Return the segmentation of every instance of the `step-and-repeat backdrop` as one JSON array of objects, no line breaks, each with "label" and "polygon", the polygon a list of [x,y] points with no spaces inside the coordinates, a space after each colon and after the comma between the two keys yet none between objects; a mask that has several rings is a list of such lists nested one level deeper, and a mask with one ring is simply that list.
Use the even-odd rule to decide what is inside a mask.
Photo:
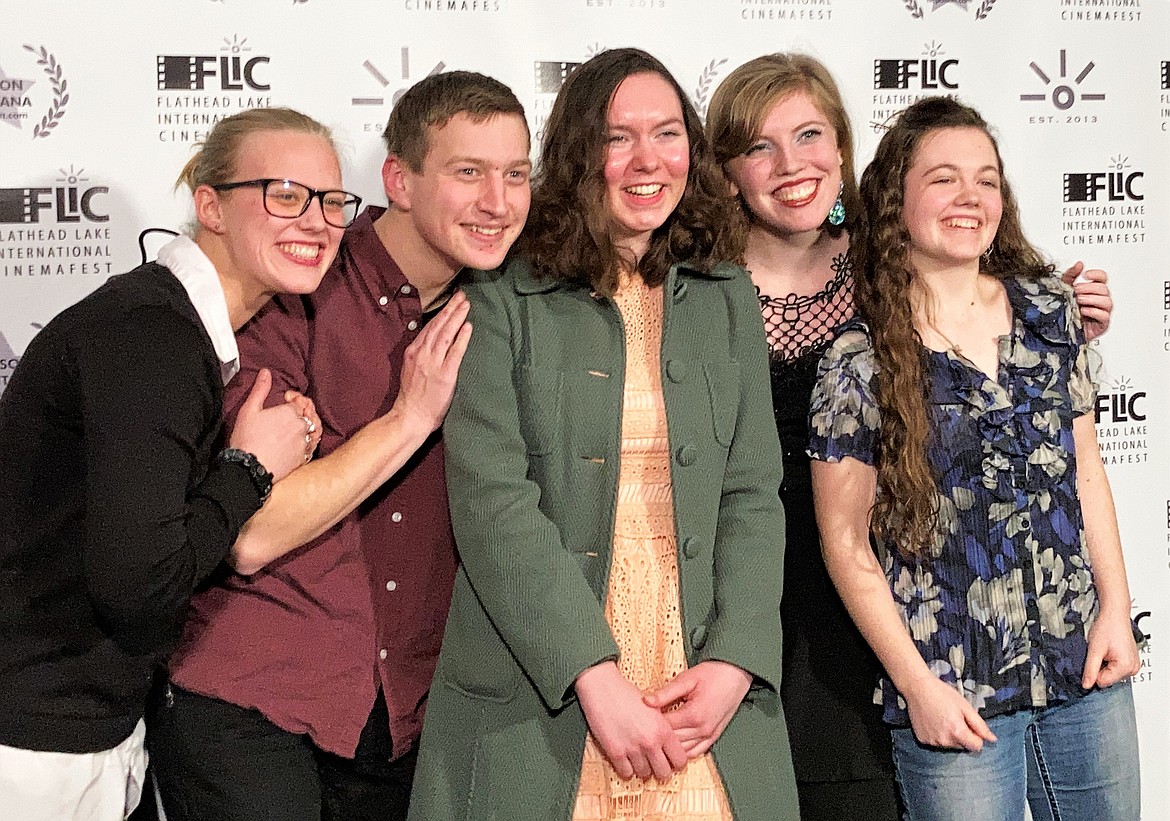
[{"label": "step-and-repeat backdrop", "polygon": [[954,94],[977,107],[998,130],[1009,174],[1019,194],[1029,236],[1061,267],[1077,260],[1108,269],[1117,303],[1113,327],[1099,345],[1105,364],[1097,411],[1101,449],[1113,483],[1133,595],[1133,614],[1149,641],[1136,682],[1142,751],[1145,818],[1170,818],[1170,688],[1164,671],[1170,622],[1170,273],[1165,257],[1170,224],[1170,0],[169,0],[147,4],[130,0],[0,1],[0,391],[34,333],[58,311],[157,249],[166,236],[150,229],[175,229],[188,220],[187,197],[171,192],[174,179],[194,143],[221,117],[248,107],[290,104],[334,126],[343,144],[347,186],[372,202],[384,202],[377,173],[383,156],[378,135],[399,94],[418,78],[446,69],[482,70],[510,84],[525,104],[533,133],[539,135],[560,84],[573,67],[604,48],[636,44],[664,59],[703,114],[719,81],[737,65],[763,52],[798,51],[815,55],[836,73],[856,127],[859,162],[869,158],[886,118],[924,94]]}]

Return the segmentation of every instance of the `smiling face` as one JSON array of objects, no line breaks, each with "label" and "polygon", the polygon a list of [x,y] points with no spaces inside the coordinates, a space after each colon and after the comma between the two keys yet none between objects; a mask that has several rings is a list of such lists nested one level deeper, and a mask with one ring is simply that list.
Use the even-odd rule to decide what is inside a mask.
[{"label": "smiling face", "polygon": [[[196,195],[196,205],[202,225],[220,237],[223,259],[216,260],[221,276],[237,281],[246,296],[286,293],[308,294],[317,287],[336,254],[344,230],[325,223],[319,200],[312,201],[304,214],[291,220],[267,214],[260,186],[240,188],[218,194],[202,185]],[[243,138],[234,165],[234,174],[229,182],[269,178],[294,180],[317,190],[342,189],[342,176],[333,146],[321,136],[298,131],[255,131]]]},{"label": "smiling face", "polygon": [[396,157],[389,158],[383,170],[387,188],[397,206],[410,214],[411,224],[432,255],[440,259],[452,274],[465,267],[489,270],[499,266],[524,225],[529,210],[531,169],[528,130],[522,117],[512,114],[496,114],[476,123],[467,113],[458,113],[441,126],[431,128],[428,134],[428,149],[420,170],[413,170]]},{"label": "smiling face", "polygon": [[903,219],[911,238],[910,259],[916,270],[922,273],[978,263],[979,256],[993,243],[1003,210],[999,159],[990,139],[982,130],[972,127],[938,129],[925,135],[920,141],[904,180]]},{"label": "smiling face", "polygon": [[658,73],[639,73],[625,77],[614,93],[607,112],[607,136],[604,161],[604,205],[614,245],[640,257],[646,252],[653,231],[663,225],[681,201],[687,185],[690,146],[685,127],[681,103],[672,85]]},{"label": "smiling face", "polygon": [[808,94],[799,90],[777,101],[768,112],[761,125],[760,134],[746,152],[728,161],[726,171],[749,210],[753,223],[782,236],[793,236],[820,229],[840,191],[842,157],[839,150],[836,131]]}]

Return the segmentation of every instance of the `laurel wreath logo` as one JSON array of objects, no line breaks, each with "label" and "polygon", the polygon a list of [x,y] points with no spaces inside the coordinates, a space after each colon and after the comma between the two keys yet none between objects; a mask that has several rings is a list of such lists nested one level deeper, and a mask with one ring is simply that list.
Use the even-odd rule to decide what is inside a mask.
[{"label": "laurel wreath logo", "polygon": [[976,12],[975,17],[977,19],[983,19],[987,17],[997,1],[998,0],[983,0]]},{"label": "laurel wreath logo", "polygon": [[711,61],[700,74],[699,81],[694,93],[694,100],[696,109],[701,119],[705,120],[708,106],[707,97],[710,91],[712,83],[718,72],[719,68],[727,62],[726,57]]},{"label": "laurel wreath logo", "polygon": [[37,63],[49,78],[53,89],[53,100],[47,112],[34,128],[33,139],[50,137],[52,131],[63,118],[70,98],[67,89],[67,82],[64,78],[61,67],[52,53],[48,52],[44,45],[38,48],[25,44],[24,49],[37,56]]},{"label": "laurel wreath logo", "polygon": [[922,18],[925,15],[917,0],[904,0],[904,7],[910,12],[912,17],[916,19]]}]

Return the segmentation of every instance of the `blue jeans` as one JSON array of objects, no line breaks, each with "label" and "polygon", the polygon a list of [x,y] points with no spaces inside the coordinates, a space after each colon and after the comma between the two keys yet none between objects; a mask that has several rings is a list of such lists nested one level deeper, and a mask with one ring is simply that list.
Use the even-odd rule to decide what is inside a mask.
[{"label": "blue jeans", "polygon": [[1130,683],[1124,682],[1048,708],[1021,710],[987,720],[998,740],[975,753],[922,746],[909,728],[893,730],[893,751],[898,781],[906,806],[906,821],[1023,821],[1026,801],[1035,821],[1137,821],[1140,813],[1139,765],[1135,715]]}]

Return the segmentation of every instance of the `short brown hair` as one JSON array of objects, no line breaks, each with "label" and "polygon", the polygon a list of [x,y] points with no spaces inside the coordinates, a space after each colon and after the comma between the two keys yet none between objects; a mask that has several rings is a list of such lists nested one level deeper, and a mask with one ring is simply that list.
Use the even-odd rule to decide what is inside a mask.
[{"label": "short brown hair", "polygon": [[805,92],[833,127],[842,159],[841,172],[843,186],[841,196],[846,216],[845,229],[851,228],[859,214],[860,204],[854,161],[853,132],[839,89],[828,69],[816,59],[804,54],[777,53],[758,57],[738,67],[725,78],[713,95],[707,115],[707,132],[713,146],[717,162],[724,168],[730,160],[745,153],[759,138],[764,119],[775,104],[794,93]]},{"label": "short brown hair", "polygon": [[175,184],[176,189],[185,184],[192,192],[201,185],[216,185],[231,182],[235,174],[240,148],[247,137],[256,132],[295,132],[318,136],[332,147],[336,156],[337,150],[331,129],[312,118],[291,108],[274,107],[248,109],[227,117],[215,124],[204,140],[196,144],[196,151],[183,168]]},{"label": "short brown hair", "polygon": [[510,88],[498,80],[479,73],[466,71],[450,71],[429,76],[412,85],[395,104],[382,135],[388,153],[400,158],[413,172],[421,172],[424,160],[429,149],[429,132],[432,127],[441,127],[459,113],[467,114],[474,122],[479,123],[499,114],[517,115],[527,125],[524,108]]}]

